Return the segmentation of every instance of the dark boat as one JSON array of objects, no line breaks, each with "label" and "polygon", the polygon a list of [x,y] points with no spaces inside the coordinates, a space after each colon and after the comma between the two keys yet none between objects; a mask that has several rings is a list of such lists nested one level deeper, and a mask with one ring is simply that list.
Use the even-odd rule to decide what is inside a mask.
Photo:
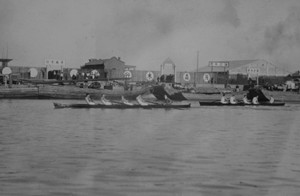
[{"label": "dark boat", "polygon": [[54,103],[54,108],[58,109],[61,108],[93,108],[112,109],[132,109],[136,108],[149,109],[159,108],[166,109],[173,109],[190,108],[191,104],[174,104],[151,104],[144,106],[136,104],[132,105],[120,104],[107,105],[99,104],[94,105],[84,104],[68,104]]},{"label": "dark boat", "polygon": [[237,104],[225,103],[227,104],[222,103],[219,101],[203,102],[201,101],[199,102],[200,106],[283,106],[286,104],[283,102],[276,102],[272,103],[268,102],[261,102],[258,104],[246,104],[242,102],[238,102]]},{"label": "dark boat", "polygon": [[207,102],[201,101],[199,102],[200,106],[283,106],[286,104],[283,102],[275,102],[271,103],[269,99],[265,96],[261,90],[262,89],[256,88],[253,88],[249,89],[247,94],[246,96],[248,100],[253,100],[254,97],[258,97],[258,104],[254,104],[252,103],[248,104],[243,102],[244,101],[238,101],[236,104],[226,103],[225,104],[220,102],[219,100]]}]

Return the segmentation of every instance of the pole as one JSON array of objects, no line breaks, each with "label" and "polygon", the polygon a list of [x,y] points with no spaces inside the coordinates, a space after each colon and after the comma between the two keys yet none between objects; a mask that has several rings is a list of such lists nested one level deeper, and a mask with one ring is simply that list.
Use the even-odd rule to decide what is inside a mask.
[{"label": "pole", "polygon": [[257,86],[259,86],[259,73],[257,69]]},{"label": "pole", "polygon": [[9,82],[8,87],[11,88],[12,86],[12,74],[10,74],[8,75],[9,79]]},{"label": "pole", "polygon": [[211,67],[211,79],[210,84],[211,82],[212,86],[214,86],[213,83],[213,64]]},{"label": "pole", "polygon": [[197,67],[196,73],[194,77],[194,86],[196,87],[197,82],[197,78],[199,69],[199,51],[197,51],[197,62],[196,69]]}]

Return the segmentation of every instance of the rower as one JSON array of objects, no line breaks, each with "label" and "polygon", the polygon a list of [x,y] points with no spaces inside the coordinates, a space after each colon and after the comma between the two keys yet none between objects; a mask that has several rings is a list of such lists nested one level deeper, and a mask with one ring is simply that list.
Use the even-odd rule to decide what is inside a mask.
[{"label": "rower", "polygon": [[144,101],[141,96],[142,95],[140,95],[136,97],[137,102],[142,106],[148,106],[149,104]]},{"label": "rower", "polygon": [[227,104],[228,102],[227,98],[225,97],[225,93],[222,93],[221,102],[223,104]]},{"label": "rower", "polygon": [[171,104],[172,102],[173,101],[166,96],[168,95],[164,95],[166,105],[167,104]]},{"label": "rower", "polygon": [[275,100],[274,99],[272,95],[271,94],[270,101],[268,102],[273,103],[274,103]]},{"label": "rower", "polygon": [[243,100],[244,104],[250,104],[252,103],[248,100],[247,95],[244,95]]},{"label": "rower", "polygon": [[91,98],[89,93],[86,93],[86,95],[85,99],[87,103],[87,104],[92,105],[96,105],[96,104]]},{"label": "rower", "polygon": [[230,98],[230,104],[237,104],[237,103],[236,99],[234,95],[233,94]]},{"label": "rower", "polygon": [[106,99],[104,93],[101,98],[101,100],[102,104],[107,105],[112,105],[112,103],[108,100]]},{"label": "rower", "polygon": [[258,100],[258,96],[257,96],[253,98],[252,102],[254,105],[258,105],[259,104]]},{"label": "rower", "polygon": [[129,102],[129,101],[124,98],[124,96],[121,97],[123,103],[126,105],[133,106],[134,104]]}]

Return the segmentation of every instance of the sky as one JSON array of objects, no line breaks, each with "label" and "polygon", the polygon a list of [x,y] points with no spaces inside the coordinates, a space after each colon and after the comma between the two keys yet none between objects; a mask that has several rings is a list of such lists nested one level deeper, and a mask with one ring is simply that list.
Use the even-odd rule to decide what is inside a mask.
[{"label": "sky", "polygon": [[198,67],[207,66],[209,61],[264,59],[285,70],[292,72],[300,70],[300,0],[183,0],[30,0],[0,0],[0,45],[1,57],[14,59],[9,65],[41,67],[45,65],[45,59],[57,59],[66,61],[66,67],[79,68],[91,58],[103,59],[110,58],[114,56],[119,57],[128,65],[135,65],[140,70],[158,70],[163,61],[169,58],[176,64],[176,68],[181,71],[189,71],[196,70],[198,53]]}]

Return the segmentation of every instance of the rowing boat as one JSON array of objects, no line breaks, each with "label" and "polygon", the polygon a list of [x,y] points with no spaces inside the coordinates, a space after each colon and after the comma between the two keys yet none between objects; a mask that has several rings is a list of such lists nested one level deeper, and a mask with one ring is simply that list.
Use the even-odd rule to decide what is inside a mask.
[{"label": "rowing boat", "polygon": [[286,104],[283,102],[276,102],[272,103],[268,102],[260,102],[259,104],[255,104],[249,103],[251,104],[246,104],[242,102],[239,102],[235,104],[227,103],[221,103],[220,101],[204,102],[201,101],[199,102],[200,106],[283,106]]},{"label": "rowing boat", "polygon": [[107,105],[99,104],[94,105],[84,104],[68,104],[56,103],[52,103],[54,104],[54,108],[58,109],[61,108],[90,108],[115,109],[131,109],[135,108],[150,109],[158,108],[167,109],[173,109],[190,108],[191,104],[190,103],[188,104],[154,104],[144,105],[146,106],[135,104],[134,105],[118,104]]}]

